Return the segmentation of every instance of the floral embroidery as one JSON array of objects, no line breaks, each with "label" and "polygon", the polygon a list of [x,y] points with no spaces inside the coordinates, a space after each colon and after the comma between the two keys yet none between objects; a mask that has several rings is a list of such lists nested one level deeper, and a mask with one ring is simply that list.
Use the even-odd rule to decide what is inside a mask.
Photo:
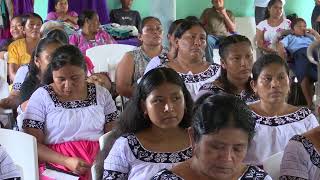
[{"label": "floral embroidery", "polygon": [[203,72],[196,74],[186,74],[180,73],[178,72],[180,76],[186,84],[187,83],[194,83],[204,81],[216,75],[220,68],[220,65],[216,64],[211,64],[208,69]]},{"label": "floral embroidery", "polygon": [[170,171],[166,169],[164,169],[160,171],[150,180],[183,180],[183,179],[177,176],[177,175]]},{"label": "floral embroidery", "polygon": [[264,180],[267,175],[267,173],[261,169],[255,166],[249,166],[247,170],[241,178],[241,180]]},{"label": "floral embroidery", "polygon": [[21,88],[22,83],[15,83],[12,85],[12,89],[16,91],[19,91]]},{"label": "floral embroidery", "polygon": [[93,105],[97,105],[96,94],[96,88],[94,84],[88,83],[87,87],[88,89],[88,96],[86,100],[81,100],[62,102],[60,101],[57,96],[53,90],[54,89],[50,86],[48,85],[42,87],[45,89],[46,89],[54,103],[56,107],[62,107],[68,109],[78,108],[87,107]]},{"label": "floral embroidery", "polygon": [[26,128],[24,127],[34,128],[42,130],[44,130],[44,122],[37,121],[29,119],[24,119],[23,122],[23,126],[21,127]]},{"label": "floral embroidery", "polygon": [[124,136],[128,141],[129,146],[132,152],[136,158],[142,161],[156,163],[175,163],[182,162],[192,157],[192,151],[191,147],[181,151],[169,153],[156,152],[152,152],[147,150],[143,147],[135,135],[129,134],[131,135]]},{"label": "floral embroidery", "polygon": [[119,118],[119,115],[117,111],[114,112],[107,115],[105,115],[105,119],[106,121],[104,122],[108,123],[116,120]]},{"label": "floral embroidery", "polygon": [[103,180],[126,180],[128,179],[128,175],[127,173],[123,173],[115,171],[108,170],[104,170],[103,176]]},{"label": "floral embroidery", "polygon": [[300,121],[304,119],[311,114],[311,112],[308,108],[302,107],[304,108],[301,108],[297,111],[288,115],[276,117],[267,117],[261,116],[253,112],[253,117],[256,121],[256,123],[271,126],[276,126],[283,125]]},{"label": "floral embroidery", "polygon": [[310,156],[310,159],[313,164],[319,168],[320,168],[320,155],[319,155],[311,141],[310,141],[306,138],[304,136],[298,135],[296,135],[292,137],[291,140],[297,141],[301,143],[302,143],[303,146]]},{"label": "floral embroidery", "polygon": [[[243,91],[238,95],[234,95],[238,97],[247,103],[251,103],[255,102],[259,100],[259,98],[254,95],[254,94],[247,91]],[[212,91],[214,93],[225,92],[225,90],[221,87],[218,86],[211,82],[212,83],[207,83],[201,86],[199,90],[199,91],[203,90],[208,91]]]}]

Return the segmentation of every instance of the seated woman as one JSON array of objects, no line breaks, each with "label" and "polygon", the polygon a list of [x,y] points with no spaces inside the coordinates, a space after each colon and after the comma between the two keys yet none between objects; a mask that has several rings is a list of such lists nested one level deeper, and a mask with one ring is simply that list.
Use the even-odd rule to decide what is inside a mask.
[{"label": "seated woman", "polygon": [[177,57],[163,65],[172,68],[177,71],[184,81],[191,95],[194,100],[199,92],[200,87],[206,83],[212,82],[217,79],[220,74],[220,66],[217,64],[210,64],[205,60],[203,59],[205,51],[206,45],[206,41],[207,35],[205,30],[201,23],[197,21],[191,21],[187,20],[182,22],[176,30],[175,33],[177,52]]},{"label": "seated woman", "polygon": [[117,43],[107,32],[101,29],[100,28],[100,23],[98,14],[95,11],[91,10],[84,10],[80,15],[78,19],[78,24],[80,28],[81,29],[69,37],[69,43],[78,47],[84,55],[86,54],[86,50],[92,47],[100,45]]},{"label": "seated woman", "polygon": [[104,173],[103,180],[112,179],[122,180],[131,179],[150,179],[155,173],[164,168],[170,168],[177,163],[185,161],[191,157],[192,151],[188,139],[187,129],[190,125],[191,121],[191,113],[193,102],[182,80],[176,72],[169,68],[158,68],[150,71],[144,76],[138,85],[134,95],[132,99],[126,107],[117,125],[116,132],[121,136],[115,142],[112,148],[104,162]]},{"label": "seated woman", "polygon": [[46,20],[56,20],[64,22],[68,24],[72,27],[76,29],[78,28],[77,24],[78,18],[78,14],[74,11],[69,11],[68,8],[68,0],[55,0],[54,3],[55,12],[49,12],[47,16]]},{"label": "seated woman", "polygon": [[4,52],[5,54],[8,50],[8,46],[14,41],[18,39],[20,39],[24,37],[22,22],[22,17],[20,16],[16,16],[12,18],[10,22],[10,33],[12,37],[12,38],[5,40],[0,44],[0,60],[3,60],[4,58]]},{"label": "seated woman", "polygon": [[163,54],[168,53],[168,49],[162,46],[162,34],[163,32],[161,23],[159,19],[151,16],[143,19],[141,25],[139,29],[139,38],[142,43],[140,47],[135,48],[133,51],[127,52],[119,63],[116,70],[116,86],[117,92],[121,95],[129,98],[133,96],[134,87],[136,86],[137,80],[143,76],[146,67],[149,62],[153,58],[157,56],[161,56]]},{"label": "seated woman", "polygon": [[172,170],[165,169],[156,174],[153,178],[153,180],[158,180],[171,179],[178,180],[191,179],[196,180],[210,179],[229,180],[233,179],[260,180],[271,180],[271,177],[267,175],[267,173],[255,166],[247,165],[242,162],[247,152],[248,147],[254,135],[255,129],[255,122],[249,109],[243,101],[233,95],[222,93],[215,95],[208,93],[199,98],[195,104],[192,126],[188,129],[191,145],[192,143],[193,154],[192,158],[179,164],[171,169]]},{"label": "seated woman", "polygon": [[137,11],[131,10],[131,8],[133,0],[120,0],[121,2],[122,8],[118,9],[115,9],[111,10],[110,15],[110,20],[112,23],[116,23],[122,25],[127,25],[134,26],[138,29],[140,25],[141,21],[140,13]]},{"label": "seated woman", "polygon": [[161,56],[157,56],[151,59],[149,63],[147,65],[145,69],[144,74],[151,70],[152,69],[159,67],[159,66],[167,61],[168,61],[175,58],[177,53],[176,40],[174,36],[174,33],[177,28],[184,20],[185,19],[180,19],[173,21],[170,26],[168,31],[167,38],[169,42],[169,50],[167,54],[162,54]]},{"label": "seated woman", "polygon": [[319,149],[319,143],[320,128],[319,126],[311,130],[300,135],[296,135],[291,138],[287,145],[285,149],[280,168],[280,180],[285,180],[289,179],[296,180],[313,180],[320,179],[320,171],[319,162],[320,158]]},{"label": "seated woman", "polygon": [[56,49],[52,56],[52,58],[45,76],[45,85],[37,89],[30,98],[24,116],[23,125],[24,131],[36,137],[38,144],[38,152],[40,163],[40,168],[41,176],[45,177],[42,173],[46,168],[53,167],[62,171],[69,173],[73,172],[80,176],[80,180],[86,180],[90,178],[90,167],[99,149],[99,145],[98,140],[101,135],[111,130],[113,122],[117,119],[117,110],[110,94],[106,89],[98,85],[90,84],[85,81],[86,75],[86,66],[83,55],[79,49],[71,45],[65,45]]},{"label": "seated woman", "polygon": [[15,75],[18,69],[21,65],[28,64],[31,58],[30,54],[31,55],[37,44],[40,39],[40,28],[42,24],[42,19],[38,14],[34,13],[31,13],[24,16],[23,15],[22,21],[23,31],[25,34],[25,38],[20,39],[16,40],[9,45],[8,50],[8,72],[10,80],[13,81],[15,77]]},{"label": "seated woman", "polygon": [[291,26],[292,33],[284,37],[279,43],[277,48],[280,55],[284,59],[286,59],[286,50],[288,50],[293,61],[292,64],[292,69],[298,80],[300,82],[302,91],[307,102],[308,107],[312,107],[313,88],[313,84],[317,79],[317,66],[310,62],[307,56],[307,49],[315,40],[320,41],[320,37],[319,33],[312,29],[307,29],[305,20],[301,18],[297,18],[292,21]]},{"label": "seated woman", "polygon": [[[45,58],[44,62],[41,61],[42,66],[45,67],[43,64],[45,64],[49,62],[48,60],[49,56],[53,51],[55,48],[53,49],[49,49],[51,48],[56,46],[51,46],[48,50],[45,46],[53,44],[58,44],[62,45],[63,43],[66,44],[68,43],[68,38],[64,31],[57,29],[50,31],[44,38],[40,40],[32,55],[31,59],[29,63],[20,67],[17,71],[15,78],[13,82],[12,90],[10,93],[9,97],[5,98],[0,101],[0,107],[2,108],[6,108],[17,109],[17,106],[18,108],[18,115],[21,110],[18,106],[22,103],[24,100],[21,101],[21,94],[20,90],[21,90],[23,84],[28,76],[28,74],[32,73],[35,63],[35,59],[44,51],[45,56],[40,56]],[[28,82],[24,84],[28,86],[34,83]],[[31,93],[30,96],[33,92],[26,90],[26,91],[27,93]],[[36,73],[40,73],[38,69],[36,69]],[[48,55],[49,51],[51,53]]]},{"label": "seated woman", "polygon": [[256,133],[249,147],[245,162],[249,164],[260,165],[268,158],[272,155],[277,153],[283,151],[288,142],[292,136],[303,133],[319,125],[317,120],[310,110],[304,107],[296,107],[287,103],[287,99],[290,88],[289,83],[289,69],[287,64],[280,56],[273,54],[265,55],[260,58],[254,63],[252,72],[253,74],[251,84],[254,91],[259,97],[261,100],[250,105],[250,109],[252,110],[252,115],[256,122]]},{"label": "seated woman", "polygon": [[250,40],[246,37],[241,35],[231,35],[221,40],[219,49],[219,53],[221,58],[221,73],[218,79],[213,82],[208,83],[201,86],[200,90],[200,94],[210,91],[217,94],[220,90],[237,96],[244,100],[247,103],[251,103],[257,101],[258,99],[255,95],[250,85],[250,77],[252,69],[253,63],[253,51]]},{"label": "seated woman", "polygon": [[278,42],[278,38],[283,31],[285,30],[289,30],[290,28],[290,21],[283,16],[283,4],[282,0],[270,0],[267,7],[266,16],[265,20],[261,21],[257,26],[256,31],[257,46],[262,50],[264,54],[275,53],[276,53],[276,45]]}]

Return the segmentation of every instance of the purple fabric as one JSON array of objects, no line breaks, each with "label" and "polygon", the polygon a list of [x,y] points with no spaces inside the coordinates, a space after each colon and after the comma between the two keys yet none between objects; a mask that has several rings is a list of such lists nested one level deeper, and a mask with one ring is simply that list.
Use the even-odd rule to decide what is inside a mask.
[{"label": "purple fabric", "polygon": [[14,16],[15,16],[28,13],[33,12],[34,12],[33,4],[33,0],[12,0],[14,9]]},{"label": "purple fabric", "polygon": [[140,40],[139,42],[138,38],[129,38],[131,39],[117,40],[116,40],[118,44],[125,44],[130,45],[137,46],[137,47],[141,45]]},{"label": "purple fabric", "polygon": [[[80,15],[82,10],[89,9],[95,10],[98,14],[100,19],[101,24],[105,24],[109,23],[109,11],[107,5],[107,1],[105,0],[68,0],[69,6],[69,11],[74,11],[78,13]],[[52,11],[55,11],[54,6],[54,0],[49,0],[48,3],[48,13]]]}]

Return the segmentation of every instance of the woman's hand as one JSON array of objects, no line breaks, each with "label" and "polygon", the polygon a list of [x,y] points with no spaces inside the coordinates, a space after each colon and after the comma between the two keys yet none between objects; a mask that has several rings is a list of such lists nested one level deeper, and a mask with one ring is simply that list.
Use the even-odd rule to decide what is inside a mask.
[{"label": "woman's hand", "polygon": [[92,166],[83,160],[79,158],[75,157],[69,157],[67,158],[66,158],[65,162],[65,166],[73,172],[75,172],[77,174],[82,175],[89,171],[91,167]]},{"label": "woman's hand", "polygon": [[111,82],[107,76],[103,74],[99,73],[95,73],[97,74],[94,74],[89,77],[88,76],[87,82],[92,83],[94,83],[106,88],[107,89],[110,91],[111,87]]}]

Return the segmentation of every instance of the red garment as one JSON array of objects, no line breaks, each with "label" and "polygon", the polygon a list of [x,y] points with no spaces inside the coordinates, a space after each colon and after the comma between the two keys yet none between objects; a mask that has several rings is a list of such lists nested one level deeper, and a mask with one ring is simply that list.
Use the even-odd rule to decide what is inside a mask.
[{"label": "red garment", "polygon": [[[99,150],[99,145],[98,141],[76,141],[72,142],[67,142],[59,144],[49,145],[48,146],[50,149],[66,156],[72,157],[76,157],[80,158],[84,160],[88,163],[92,165]],[[55,180],[51,178],[43,175],[42,174],[45,169],[45,164],[40,164],[39,170],[40,174],[40,180]],[[49,164],[56,168],[64,171],[71,172],[70,170],[65,167],[61,165],[51,163]],[[79,178],[79,180],[87,180],[91,179],[91,173],[90,168],[87,173]]]}]

